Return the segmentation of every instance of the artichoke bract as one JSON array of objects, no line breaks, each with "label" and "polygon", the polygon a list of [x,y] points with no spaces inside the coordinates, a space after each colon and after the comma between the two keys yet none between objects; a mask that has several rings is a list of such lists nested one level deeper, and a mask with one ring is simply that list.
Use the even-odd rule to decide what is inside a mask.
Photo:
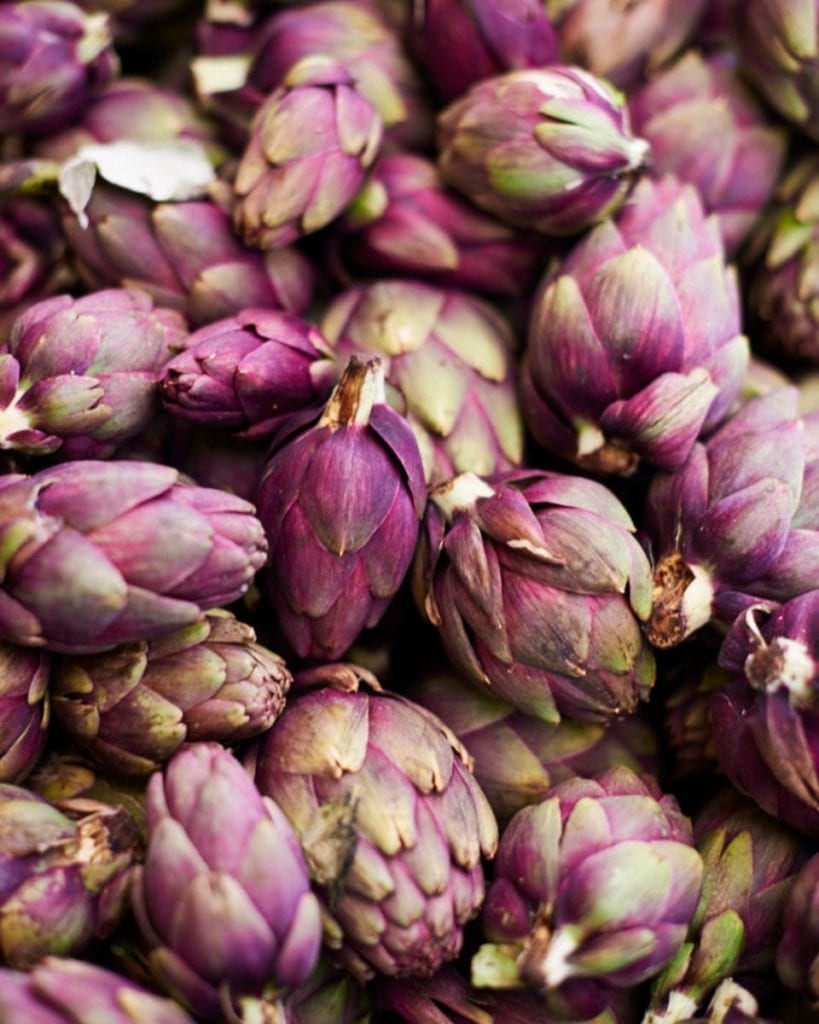
[{"label": "artichoke bract", "polygon": [[657,974],[682,946],[700,897],[704,863],[692,843],[691,825],[672,796],[664,796],[657,787],[624,768],[616,768],[594,780],[577,779],[559,784],[545,801],[517,812],[503,834],[483,914],[484,932],[489,940],[472,959],[472,982],[480,988],[527,986],[547,992],[579,979],[593,979],[613,987],[631,987]]},{"label": "artichoke bract", "polygon": [[747,0],[736,17],[736,37],[743,70],[759,91],[778,112],[815,141],[819,140],[819,129],[817,118],[819,111],[819,8],[814,0]]},{"label": "artichoke bract", "polygon": [[388,137],[393,141],[416,148],[427,146],[431,132],[431,116],[425,106],[422,85],[393,28],[388,24],[378,6],[365,0],[327,0],[274,14],[262,27],[247,74],[247,83],[263,97],[279,86],[299,61],[320,56],[329,58],[345,68],[356,81],[357,87],[378,112]]},{"label": "artichoke bract", "polygon": [[819,558],[819,526],[816,494],[819,483],[819,417],[798,418],[795,388],[776,389],[745,404],[705,443],[696,443],[686,463],[674,472],[658,474],[650,484],[643,526],[652,544],[654,560],[654,601],[648,635],[653,645],[672,648],[713,618],[728,624],[757,597],[782,601],[813,589]]},{"label": "artichoke bract", "polygon": [[55,668],[53,685],[54,709],[63,731],[91,752],[97,761],[119,775],[146,775],[160,767],[184,742],[213,740],[226,744],[243,741],[268,729],[283,708],[291,677],[281,658],[257,643],[253,629],[222,610],[208,612],[201,621],[155,641],[128,645],[103,654],[61,659]]},{"label": "artichoke bract", "polygon": [[445,181],[475,203],[507,224],[552,235],[572,235],[616,212],[626,197],[635,174],[649,155],[648,144],[632,135],[624,99],[607,83],[579,68],[555,66],[510,72],[481,81],[441,113],[439,120],[439,164]]},{"label": "artichoke bract", "polygon": [[522,404],[525,418],[536,440],[551,452],[596,473],[631,473],[640,459],[663,468],[684,463],[698,435],[720,423],[736,399],[748,360],[748,342],[741,332],[739,294],[735,272],[726,266],[718,221],[706,215],[696,189],[668,176],[657,182],[641,180],[618,218],[601,225],[575,246],[559,270],[547,275],[532,308],[527,352],[522,370]]},{"label": "artichoke bract", "polygon": [[693,33],[702,14],[716,0],[640,0],[634,3],[617,0],[545,0],[545,8],[557,27],[561,51],[566,59],[576,62],[623,88],[634,87],[646,72],[654,72],[674,57],[684,46]]},{"label": "artichoke bract", "polygon": [[748,250],[749,261],[756,264],[748,294],[748,301],[759,339],[772,354],[788,359],[819,363],[819,193],[819,158],[809,155],[796,162],[778,186],[775,204],[754,235]]},{"label": "artichoke bract", "polygon": [[189,421],[229,430],[249,439],[260,438],[272,433],[285,417],[322,403],[329,395],[337,372],[331,351],[319,331],[296,315],[265,309],[249,309],[201,328],[187,338],[183,350],[165,366],[161,384],[164,407],[174,415]]},{"label": "artichoke bract", "polygon": [[439,483],[462,471],[486,474],[518,465],[522,459],[523,427],[516,401],[515,340],[508,323],[492,306],[464,292],[445,290],[415,281],[387,280],[348,290],[338,295],[326,310],[320,327],[340,359],[350,355],[379,358],[384,362],[388,401],[405,417],[419,444],[427,482]]},{"label": "artichoke bract", "polygon": [[188,334],[182,315],[172,310],[155,308],[149,296],[140,291],[111,289],[78,298],[63,294],[32,305],[13,323],[4,354],[0,354],[0,447],[32,455],[44,455],[59,451],[62,458],[102,458],[111,455],[119,444],[144,430],[159,410],[158,382],[162,369]]},{"label": "artichoke bract", "polygon": [[753,227],[773,193],[780,176],[786,149],[786,134],[769,123],[757,103],[744,86],[731,59],[722,53],[707,59],[692,50],[630,98],[629,108],[634,130],[651,145],[651,172],[658,176],[669,173],[698,187],[707,214],[716,213],[727,252],[735,251]]},{"label": "artichoke bract", "polygon": [[575,777],[592,778],[620,765],[656,778],[660,767],[657,739],[649,723],[639,715],[634,714],[605,725],[568,719],[552,724],[517,711],[491,693],[468,684],[452,673],[440,673],[423,680],[413,688],[413,697],[440,717],[455,733],[473,758],[475,776],[499,820],[506,820],[522,808],[545,798],[556,784]]},{"label": "artichoke bract", "polygon": [[99,806],[76,822],[35,794],[12,784],[0,784],[0,960],[12,968],[28,969],[48,954],[69,955],[80,952],[95,938],[105,938],[120,922],[125,911],[131,867],[137,853],[138,833],[129,816],[119,809]]},{"label": "artichoke bract", "polygon": [[169,999],[160,997],[120,975],[84,961],[48,956],[27,974],[0,968],[0,1024],[89,1024],[98,1024],[103,1020],[108,1024],[193,1024],[192,1019],[179,1005]]},{"label": "artichoke bract", "polygon": [[370,1001],[366,989],[355,980],[348,972],[334,964],[327,957],[322,957],[317,966],[305,983],[287,993],[282,1000],[283,1008],[282,1024],[370,1024]]},{"label": "artichoke bract", "polygon": [[246,592],[267,554],[264,532],[249,503],[225,493],[181,482],[179,473],[170,467],[135,461],[102,462],[81,460],[46,469],[32,476],[7,475],[0,477],[0,534],[4,538],[3,561],[4,576],[0,590],[0,636],[12,642],[70,652],[98,652],[122,643],[153,639],[200,620],[203,610],[232,602]]},{"label": "artichoke bract", "polygon": [[147,793],[148,844],[144,865],[135,871],[132,893],[134,913],[147,945],[150,968],[166,990],[207,1020],[220,1021],[247,1000],[274,1001],[280,988],[303,984],[317,963],[321,942],[320,905],[311,891],[306,866],[295,833],[276,803],[260,794],[234,755],[215,743],[196,743],[175,755],[163,771],[152,776]]},{"label": "artichoke bract", "polygon": [[285,441],[272,455],[259,488],[259,514],[269,540],[270,557],[264,578],[283,636],[299,657],[326,660],[339,657],[356,639],[363,628],[377,624],[410,568],[426,497],[422,463],[415,438],[403,418],[385,403],[383,369],[377,359],[365,364],[352,357],[316,425]]},{"label": "artichoke bract", "polygon": [[777,947],[776,958],[777,973],[785,985],[796,991],[805,993],[819,1000],[819,854],[816,854],[806,863],[797,876],[791,889],[784,908],[782,936]]},{"label": "artichoke bract", "polygon": [[770,974],[777,942],[782,933],[783,907],[805,856],[799,838],[735,791],[726,789],[715,797],[693,818],[694,838],[704,862],[703,890],[687,942],[655,981],[647,1024],[669,1024],[695,1016],[695,1011],[724,978],[737,974],[742,977]]},{"label": "artichoke bract", "polygon": [[502,5],[489,0],[422,0],[415,15],[414,28],[419,58],[440,96],[446,101],[459,97],[478,81],[512,70],[541,67],[560,62],[556,32],[538,0],[507,0]]},{"label": "artichoke bract", "polygon": [[406,698],[383,692],[372,678],[367,689],[359,687],[358,672],[349,666],[325,666],[308,679],[332,684],[295,693],[271,730],[262,738],[254,766],[257,785],[284,809],[303,845],[314,883],[320,887],[325,914],[325,942],[350,971],[362,980],[377,973],[400,977],[429,976],[459,954],[465,923],[477,914],[485,895],[481,857],[492,857],[497,843],[497,824],[469,768],[469,757],[449,729],[435,715]]},{"label": "artichoke bract", "polygon": [[10,644],[0,643],[0,783],[18,783],[27,776],[38,760],[46,744],[50,705],[48,690],[51,663],[48,655],[44,652],[19,647]]},{"label": "artichoke bract", "polygon": [[255,115],[248,143],[238,165],[234,182],[233,224],[246,244],[263,249],[280,248],[323,227],[340,215],[362,187],[368,170],[378,155],[382,136],[382,122],[375,108],[357,87],[354,79],[345,68],[323,57],[305,59],[290,69],[281,86],[265,100]]},{"label": "artichoke bract", "polygon": [[736,620],[720,649],[720,665],[735,672],[733,680],[712,698],[715,745],[722,769],[737,788],[751,796],[765,811],[806,834],[819,836],[819,635],[819,591],[810,591],[778,607],[753,605]]},{"label": "artichoke bract", "polygon": [[255,306],[301,313],[310,303],[314,275],[305,256],[289,248],[263,253],[243,246],[232,231],[229,215],[213,202],[201,201],[155,203],[145,197],[103,184],[97,184],[85,212],[90,223],[84,229],[72,212],[63,215],[63,228],[80,275],[91,289],[108,286],[137,287],[149,293],[157,305],[179,309],[194,326],[206,324]]},{"label": "artichoke bract", "polygon": [[467,473],[431,490],[414,572],[416,600],[439,630],[449,657],[465,677],[492,688],[500,697],[527,713],[556,724],[562,715],[601,723],[633,712],[641,699],[647,699],[654,680],[654,658],[640,631],[651,610],[651,571],[626,510],[610,491],[597,482],[554,473],[521,470],[500,474],[486,481]]},{"label": "artichoke bract", "polygon": [[119,61],[113,47],[108,15],[101,12],[89,13],[67,0],[27,0],[22,2],[0,4],[0,133],[42,134],[64,125],[66,121],[81,114],[90,97],[119,73]]},{"label": "artichoke bract", "polygon": [[337,258],[343,275],[351,270],[380,275],[387,273],[419,277],[442,284],[502,295],[518,295],[527,290],[541,273],[545,257],[543,237],[535,233],[517,231],[474,207],[444,185],[436,165],[424,157],[407,153],[394,153],[380,157],[370,178],[338,223]]}]

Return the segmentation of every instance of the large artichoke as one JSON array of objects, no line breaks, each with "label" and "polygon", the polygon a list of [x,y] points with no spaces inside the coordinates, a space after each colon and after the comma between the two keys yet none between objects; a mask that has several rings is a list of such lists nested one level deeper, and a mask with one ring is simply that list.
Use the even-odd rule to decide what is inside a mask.
[{"label": "large artichoke", "polygon": [[699,434],[718,425],[736,400],[748,359],[748,343],[741,333],[739,295],[735,273],[727,267],[717,219],[707,217],[696,189],[668,177],[657,182],[642,180],[617,219],[601,225],[576,245],[560,268],[547,274],[531,312],[528,347],[522,374],[522,404],[525,418],[536,439],[550,451],[596,473],[630,473],[640,459],[666,468],[682,464]]},{"label": "large artichoke", "polygon": [[0,636],[13,642],[75,652],[101,651],[121,643],[153,639],[199,620],[203,609],[230,603],[246,592],[267,554],[264,534],[250,504],[220,491],[185,484],[171,467],[133,461],[78,461],[47,469],[29,477],[14,475],[0,476],[0,534],[3,538],[3,579],[0,588]]},{"label": "large artichoke", "polygon": [[600,483],[555,473],[522,470],[498,475],[487,481],[466,473],[431,491],[415,568],[416,598],[441,633],[447,653],[460,671],[522,710],[552,723],[563,715],[600,722],[633,712],[641,699],[646,699],[654,680],[654,660],[640,630],[651,608],[651,575],[647,558],[632,534],[634,528],[623,505]]},{"label": "large artichoke", "polygon": [[306,866],[293,829],[275,802],[260,795],[239,762],[217,743],[193,744],[173,758],[162,774],[154,774],[148,788],[148,846],[144,865],[135,872],[132,903],[142,933],[149,946],[150,967],[166,989],[205,1019],[218,1021],[248,1000],[273,1001],[280,986],[296,986],[307,980],[317,961],[322,938],[319,904],[310,889]]},{"label": "large artichoke", "polygon": [[279,720],[260,742],[255,778],[261,790],[274,798],[288,815],[306,851],[313,881],[320,886],[325,912],[325,940],[355,975],[365,979],[375,972],[395,976],[429,976],[460,953],[465,923],[478,912],[485,892],[481,858],[494,855],[498,828],[483,794],[470,773],[468,756],[448,728],[437,717],[407,699],[380,691],[358,689],[354,671],[341,665],[316,671],[317,678],[329,678],[335,685],[294,694]]}]

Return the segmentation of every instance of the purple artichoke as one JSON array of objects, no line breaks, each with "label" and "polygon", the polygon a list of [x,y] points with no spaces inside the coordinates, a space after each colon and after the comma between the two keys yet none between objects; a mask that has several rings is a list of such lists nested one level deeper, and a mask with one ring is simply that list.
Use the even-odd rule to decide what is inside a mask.
[{"label": "purple artichoke", "polygon": [[263,254],[243,246],[233,233],[228,215],[212,202],[200,201],[157,203],[120,189],[98,184],[86,209],[90,227],[82,228],[73,213],[66,213],[63,219],[65,233],[80,274],[91,289],[109,286],[138,287],[150,294],[157,305],[179,309],[194,326],[213,322],[254,306],[300,313],[309,305],[314,277],[306,258],[291,248]]},{"label": "purple artichoke", "polygon": [[105,938],[121,920],[125,907],[132,863],[137,852],[138,832],[127,814],[120,810],[99,804],[75,822],[37,795],[14,785],[0,784],[0,960],[12,968],[27,969],[48,954],[70,955],[83,950],[94,938]]},{"label": "purple artichoke", "polygon": [[55,714],[65,733],[83,745],[100,763],[119,775],[148,775],[168,760],[184,742],[214,740],[228,745],[259,734],[271,726],[282,709],[291,678],[281,658],[258,644],[253,629],[222,610],[209,612],[201,621],[155,641],[123,646],[107,653],[62,658],[55,667],[53,685]]},{"label": "purple artichoke", "polygon": [[323,403],[329,395],[337,371],[328,346],[317,329],[293,314],[263,309],[249,309],[201,328],[187,339],[183,350],[165,368],[161,388],[165,408],[176,416],[192,422],[227,429],[249,439],[261,438],[271,433],[289,415]]},{"label": "purple artichoke", "polygon": [[644,526],[652,543],[654,559],[654,600],[648,636],[657,647],[673,647],[713,618],[728,624],[757,597],[784,601],[814,588],[819,560],[819,417],[796,418],[797,393],[794,388],[778,389],[748,402],[705,443],[696,443],[686,463],[674,472],[658,474],[650,484]]},{"label": "purple artichoke", "polygon": [[454,674],[445,672],[428,677],[413,687],[413,697],[443,720],[455,733],[473,758],[475,776],[499,820],[506,821],[524,807],[542,801],[557,784],[576,777],[593,778],[619,765],[655,778],[660,773],[657,739],[649,723],[639,715],[631,715],[606,725],[569,719],[553,724],[517,711],[488,692],[467,684]]},{"label": "purple artichoke", "polygon": [[559,54],[555,31],[539,0],[508,0],[501,4],[488,0],[421,0],[414,24],[419,58],[440,96],[447,102],[462,96],[473,84],[507,71],[542,67],[559,62]]},{"label": "purple artichoke", "polygon": [[159,997],[120,975],[83,961],[48,956],[28,974],[0,968],[0,1023],[8,1024],[97,1024],[104,1020],[106,1024],[193,1024],[192,1020],[182,1008],[170,1000]]},{"label": "purple artichoke", "polygon": [[795,876],[805,858],[797,837],[758,809],[734,790],[723,790],[694,817],[694,838],[704,864],[702,897],[692,922],[689,937],[677,956],[654,982],[650,1021],[654,1024],[671,1024],[691,1016],[722,980],[732,974],[761,975],[771,972],[777,940],[781,933],[783,908]]},{"label": "purple artichoke", "polygon": [[425,105],[421,83],[396,34],[375,4],[362,0],[325,0],[275,14],[264,24],[254,45],[246,82],[262,98],[286,81],[292,70],[300,61],[322,57],[329,58],[348,71],[362,95],[376,108],[390,140],[415,148],[425,147],[431,134],[431,116]]},{"label": "purple artichoke", "polygon": [[672,798],[625,768],[617,768],[594,780],[575,779],[558,785],[544,802],[519,811],[503,834],[484,910],[484,931],[489,940],[472,959],[472,981],[479,987],[529,986],[547,993],[588,978],[612,987],[629,988],[657,974],[681,947],[700,898],[704,863],[692,843],[691,825]]},{"label": "purple artichoke", "polygon": [[421,537],[415,571],[416,599],[439,630],[449,657],[466,677],[489,687],[520,710],[556,724],[562,715],[600,723],[634,711],[640,699],[647,699],[654,680],[654,660],[640,630],[651,609],[651,571],[645,555],[632,534],[633,526],[622,504],[600,483],[560,474],[520,470],[485,480],[466,473],[432,490]]},{"label": "purple artichoke", "polygon": [[522,378],[524,416],[537,441],[552,452],[593,472],[631,473],[639,459],[667,469],[684,463],[698,435],[716,426],[735,402],[748,359],[748,343],[741,333],[738,288],[734,272],[726,267],[717,219],[707,218],[695,188],[667,177],[658,183],[642,180],[616,221],[601,225],[577,244],[559,270],[547,275],[533,308]]},{"label": "purple artichoke", "polygon": [[259,513],[269,540],[270,558],[265,580],[284,637],[299,657],[326,660],[339,657],[353,643],[363,628],[376,625],[407,573],[414,551],[425,500],[423,470],[416,440],[406,422],[385,403],[383,371],[378,360],[363,364],[352,358],[316,425],[285,441],[272,455],[259,488]]},{"label": "purple artichoke", "polygon": [[736,620],[720,650],[720,665],[736,673],[731,682],[714,696],[712,703],[715,745],[722,769],[736,787],[750,796],[766,811],[807,834],[819,836],[819,644],[819,591],[810,591],[776,608],[754,605]]},{"label": "purple artichoke", "polygon": [[3,551],[4,576],[0,590],[0,636],[13,642],[76,653],[101,651],[122,643],[154,639],[197,621],[205,609],[229,603],[244,594],[265,560],[266,545],[262,526],[253,515],[253,506],[226,493],[183,483],[175,469],[150,463],[77,461],[46,469],[30,477],[10,475],[0,477],[0,533],[5,539]]},{"label": "purple artichoke", "polygon": [[133,908],[149,950],[150,968],[166,989],[201,1016],[216,1021],[248,998],[266,1000],[280,986],[302,985],[316,965],[321,943],[321,922],[318,902],[310,890],[306,866],[294,832],[276,803],[260,795],[239,762],[217,743],[193,744],[173,758],[162,774],[155,774],[148,785],[148,846],[144,865],[134,873]]},{"label": "purple artichoke", "polygon": [[814,999],[819,999],[819,854],[815,854],[804,866],[796,878],[788,896],[784,909],[782,935],[777,948],[776,957],[777,973],[785,985],[796,991],[806,993]]},{"label": "purple artichoke", "polygon": [[50,660],[46,653],[0,643],[0,783],[18,783],[27,776],[38,760],[46,745],[49,705],[48,691]]},{"label": "purple artichoke", "polygon": [[[248,245],[263,249],[278,249],[323,227],[340,215],[359,191],[381,146],[382,124],[379,115],[357,86],[348,71],[324,58],[306,58],[290,70],[279,88],[267,98],[254,116],[250,138],[238,166],[234,183],[233,223],[238,233]],[[311,124],[310,132],[303,131],[305,122]]]},{"label": "purple artichoke", "polygon": [[491,305],[465,293],[445,290],[417,282],[403,280],[378,282],[339,294],[326,310],[320,327],[340,358],[355,354],[364,358],[375,355],[384,361],[389,403],[406,418],[419,444],[427,482],[439,483],[462,471],[486,474],[518,465],[522,458],[523,428],[517,406],[513,335],[508,323]]},{"label": "purple artichoke", "polygon": [[445,187],[435,163],[414,154],[385,154],[378,162],[371,177],[339,223],[337,259],[343,276],[353,270],[382,275],[386,272],[424,278],[440,284],[505,295],[516,295],[527,290],[541,271],[545,257],[543,236],[516,231],[478,210]]},{"label": "purple artichoke", "polygon": [[692,50],[635,94],[629,105],[634,130],[651,145],[651,171],[658,176],[671,173],[697,187],[707,214],[716,213],[727,253],[735,251],[749,233],[771,197],[779,179],[785,155],[786,134],[768,123],[756,102],[741,81],[731,59],[722,53],[707,60]]},{"label": "purple artichoke", "polygon": [[108,16],[101,12],[87,13],[69,0],[27,0],[0,4],[0,133],[46,134],[80,114],[90,98],[118,73],[119,61],[113,49]]},{"label": "purple artichoke", "polygon": [[746,0],[736,21],[737,42],[743,70],[767,101],[783,116],[798,127],[815,141],[819,140],[817,116],[819,112],[819,6],[815,0]]},{"label": "purple artichoke", "polygon": [[576,62],[621,88],[632,88],[646,72],[652,73],[669,61],[685,46],[707,6],[716,0],[617,0],[545,0],[545,9],[557,26],[560,46],[565,59]]},{"label": "purple artichoke", "polygon": [[748,301],[760,342],[774,355],[781,358],[819,363],[819,188],[819,158],[809,155],[797,161],[779,185],[774,206],[757,231],[748,252],[749,262],[757,264],[748,291]]},{"label": "purple artichoke", "polygon": [[614,214],[626,198],[633,176],[647,158],[648,144],[632,135],[623,98],[608,84],[579,68],[555,66],[510,72],[480,82],[442,113],[439,120],[439,161],[444,180],[482,208],[512,226],[554,235],[571,235]]},{"label": "purple artichoke", "polygon": [[36,456],[60,451],[62,458],[101,458],[109,456],[120,443],[144,431],[158,411],[160,372],[187,335],[183,317],[170,309],[154,309],[150,297],[141,291],[111,289],[75,299],[65,294],[31,305],[14,323],[4,353],[0,356],[0,447]]},{"label": "purple artichoke", "polygon": [[202,486],[223,490],[255,504],[258,489],[268,457],[268,445],[267,441],[249,442],[239,440],[216,429],[208,431],[193,427],[178,419],[173,425],[170,441],[170,462]]},{"label": "purple artichoke", "polygon": [[481,857],[492,857],[497,841],[497,826],[485,798],[470,772],[467,754],[441,720],[411,701],[376,688],[370,693],[359,689],[348,666],[330,666],[316,672],[318,679],[328,678],[335,684],[292,696],[280,718],[262,740],[256,762],[256,781],[262,792],[273,797],[289,817],[305,849],[314,883],[321,887],[325,916],[325,941],[351,972],[362,979],[378,973],[401,977],[429,976],[460,953],[464,924],[478,912],[485,892]]}]

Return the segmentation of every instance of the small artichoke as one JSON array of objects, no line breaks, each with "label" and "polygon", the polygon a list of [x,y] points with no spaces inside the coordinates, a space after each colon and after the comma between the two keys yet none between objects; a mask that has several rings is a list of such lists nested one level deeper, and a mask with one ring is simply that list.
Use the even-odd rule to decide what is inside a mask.
[{"label": "small artichoke", "polygon": [[161,392],[165,408],[176,416],[194,423],[225,429],[249,439],[263,438],[271,433],[287,416],[319,405],[328,398],[337,371],[329,348],[318,330],[296,315],[268,309],[249,309],[201,328],[187,338],[183,350],[165,366],[161,384]]},{"label": "small artichoke", "polygon": [[[340,215],[360,190],[381,146],[382,122],[374,107],[358,88],[349,71],[325,58],[306,58],[290,69],[279,88],[266,99],[254,116],[250,138],[237,167],[234,183],[233,223],[237,232],[248,245],[265,250],[280,248],[323,227]],[[304,131],[304,123],[310,123],[310,131]]]},{"label": "small artichoke", "polygon": [[27,776],[38,760],[46,744],[50,705],[48,690],[51,662],[47,653],[0,642],[0,783],[19,783]]},{"label": "small artichoke", "polygon": [[284,441],[271,455],[258,494],[259,513],[268,538],[271,557],[264,578],[284,639],[299,657],[326,660],[341,656],[365,628],[377,624],[408,571],[414,551],[426,495],[419,447],[407,423],[385,403],[383,369],[377,359],[365,364],[352,357],[317,423]]},{"label": "small artichoke", "polygon": [[148,844],[144,865],[134,872],[133,907],[141,932],[149,947],[148,959],[153,973],[168,991],[206,1020],[218,1021],[248,1000],[271,1001],[280,987],[304,984],[317,962],[321,941],[320,907],[310,888],[305,863],[295,834],[275,802],[260,795],[240,763],[218,743],[197,743],[176,754],[162,773],[154,774],[148,786]]},{"label": "small artichoke", "polygon": [[734,269],[726,266],[718,221],[706,214],[696,189],[667,176],[658,182],[642,180],[617,219],[601,225],[575,245],[563,265],[546,275],[532,308],[527,352],[522,370],[522,403],[524,416],[536,440],[553,453],[595,473],[632,473],[640,460],[668,469],[684,462],[698,436],[719,424],[736,400],[749,357],[748,342],[741,332],[739,293]]},{"label": "small artichoke", "polygon": [[0,8],[0,133],[46,134],[81,114],[92,95],[115,77],[119,69],[119,60],[112,46],[112,38],[108,16],[101,12],[88,13],[68,0],[25,0],[25,2],[3,2]]},{"label": "small artichoke", "polygon": [[162,766],[184,742],[214,740],[228,745],[255,736],[270,727],[282,709],[291,678],[281,658],[256,643],[254,630],[228,613],[217,609],[206,614],[202,620],[158,640],[127,645],[103,654],[61,658],[55,670],[53,688],[55,713],[65,733],[86,747],[98,762],[119,775],[147,775]]},{"label": "small artichoke", "polygon": [[59,451],[62,458],[103,458],[111,455],[118,445],[146,429],[159,410],[159,379],[163,368],[188,333],[182,316],[173,310],[155,308],[149,296],[138,290],[110,289],[76,299],[64,294],[31,305],[13,324],[4,353],[0,355],[0,447],[30,455],[44,455]]},{"label": "small artichoke", "polygon": [[579,68],[559,66],[513,71],[481,81],[443,111],[439,119],[439,162],[444,180],[480,207],[509,225],[554,235],[573,235],[613,214],[625,200],[634,174],[648,157],[648,144],[632,135],[624,100],[608,83]]}]

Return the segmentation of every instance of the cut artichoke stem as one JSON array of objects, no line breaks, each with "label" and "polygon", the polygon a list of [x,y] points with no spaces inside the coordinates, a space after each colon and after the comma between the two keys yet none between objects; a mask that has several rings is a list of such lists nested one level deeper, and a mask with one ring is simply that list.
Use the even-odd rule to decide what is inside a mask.
[{"label": "cut artichoke stem", "polygon": [[744,988],[728,977],[716,989],[708,1008],[708,1019],[711,1024],[722,1024],[729,1011],[735,1009],[752,1018],[757,1017],[759,1012],[759,1006],[754,996]]},{"label": "cut artichoke stem", "polygon": [[19,432],[31,430],[31,425],[27,415],[16,405],[18,394],[13,402],[0,412],[0,447],[4,446],[3,440]]},{"label": "cut artichoke stem", "polygon": [[621,442],[607,438],[596,423],[589,421],[576,422],[577,436],[577,449],[576,462],[583,468],[590,472],[611,475],[627,476],[634,472],[639,462],[638,456]]},{"label": "cut artichoke stem", "polygon": [[97,57],[111,44],[112,38],[109,16],[102,11],[86,15],[83,36],[77,47],[77,54],[79,61],[83,64],[89,64]]},{"label": "cut artichoke stem", "polygon": [[663,649],[674,647],[709,622],[713,612],[714,588],[710,574],[704,567],[685,563],[680,553],[676,551],[662,558],[655,568],[652,609],[647,632],[649,641],[653,646]]},{"label": "cut artichoke stem", "polygon": [[463,473],[450,480],[433,488],[430,492],[430,498],[445,514],[450,523],[457,513],[472,510],[480,498],[492,498],[496,493],[490,485],[474,473]]},{"label": "cut artichoke stem", "polygon": [[[521,957],[521,972],[529,980],[547,991],[557,988],[576,973],[570,961],[572,955],[578,947],[578,940],[571,930],[564,927],[556,930],[549,935],[539,936],[536,931],[529,947]],[[545,946],[540,940],[546,937]]]},{"label": "cut artichoke stem", "polygon": [[754,688],[765,692],[774,693],[783,689],[788,691],[791,704],[796,707],[810,705],[816,698],[815,688],[810,685],[816,676],[817,667],[805,645],[800,641],[784,637],[775,637],[769,645],[763,642],[756,651],[749,654],[745,662],[745,673],[749,682]]},{"label": "cut artichoke stem", "polygon": [[668,997],[666,1008],[659,1012],[649,1009],[643,1018],[641,1024],[676,1024],[681,1021],[690,1020],[694,1018],[699,1005],[697,1000],[679,991],[672,991]]},{"label": "cut artichoke stem", "polygon": [[508,989],[521,988],[523,983],[518,968],[518,961],[521,950],[520,944],[483,944],[473,958],[471,964],[471,983],[475,988]]},{"label": "cut artichoke stem", "polygon": [[366,426],[369,421],[373,405],[385,403],[385,382],[382,361],[377,357],[364,363],[354,356],[349,361],[338,384],[329,399],[318,425],[333,430],[346,426]]}]

